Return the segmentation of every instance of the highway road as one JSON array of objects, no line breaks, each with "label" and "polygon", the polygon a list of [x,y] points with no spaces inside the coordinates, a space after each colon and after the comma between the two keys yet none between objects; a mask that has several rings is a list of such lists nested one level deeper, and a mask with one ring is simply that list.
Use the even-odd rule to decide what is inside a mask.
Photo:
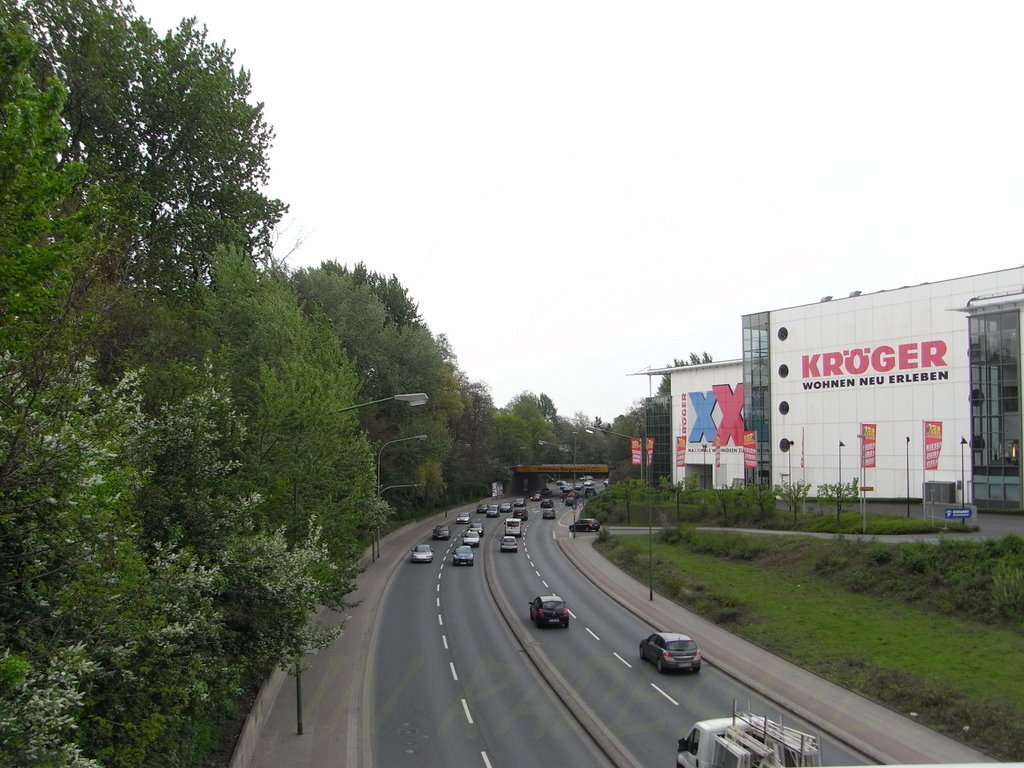
[{"label": "highway road", "polygon": [[[572,514],[558,504],[561,520],[542,520],[538,510],[532,510],[517,553],[501,553],[498,548],[501,520],[483,519],[487,528],[474,567],[452,567],[450,553],[465,526],[452,525],[453,542],[436,542],[433,564],[403,563],[384,597],[376,643],[372,698],[374,765],[476,765],[489,766],[606,765],[600,749],[608,749],[619,764],[650,765],[667,764],[692,721],[728,714],[734,704],[782,717],[790,725],[816,731],[705,662],[700,673],[661,674],[638,658],[639,641],[655,629],[686,631],[685,627],[649,627],[594,586],[561,552],[555,537],[567,536]],[[569,628],[535,628],[529,619],[528,602],[536,595],[553,593],[565,598],[572,613]],[[848,765],[866,762],[864,757],[824,737],[821,749],[826,763]],[[579,713],[597,742],[592,742],[578,720]],[[423,541],[429,542],[430,526],[424,524]]]}]

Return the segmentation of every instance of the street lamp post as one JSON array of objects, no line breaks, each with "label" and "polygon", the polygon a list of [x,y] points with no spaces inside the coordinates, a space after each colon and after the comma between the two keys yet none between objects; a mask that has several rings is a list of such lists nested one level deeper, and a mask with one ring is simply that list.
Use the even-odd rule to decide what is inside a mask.
[{"label": "street lamp post", "polygon": [[961,450],[961,506],[966,508],[966,496],[965,473],[964,448],[969,444],[965,437],[962,437],[960,442]]},{"label": "street lamp post", "polygon": [[841,503],[843,491],[842,471],[841,467],[842,448],[845,447],[845,443],[840,440],[838,446],[838,476],[837,499],[837,524],[838,522],[838,516],[841,511]]},{"label": "street lamp post", "polygon": [[[391,396],[348,406],[338,409],[333,413],[341,413],[393,400],[407,403],[410,407],[423,405],[429,400],[428,395],[424,393],[399,393]],[[297,725],[297,735],[303,735],[302,701],[301,688],[301,663],[297,660],[295,664]],[[375,557],[376,536],[377,532],[371,532],[371,559]],[[379,489],[379,459],[378,457],[378,472],[375,487]],[[379,498],[379,491],[375,494]]]},{"label": "street lamp post", "polygon": [[[425,440],[429,436],[425,434],[418,435],[399,438],[385,442],[378,451],[376,480],[375,485],[375,494],[377,499],[380,499],[382,492],[380,483],[381,479],[381,459],[384,449],[388,446],[397,443],[412,440]],[[376,527],[373,535],[373,539],[371,543],[372,549],[371,563],[380,555],[379,532],[379,527]],[[389,486],[388,489],[398,486]]]},{"label": "street lamp post", "polygon": [[[647,441],[639,437],[633,436],[594,426],[586,427],[586,431],[591,433],[598,431],[614,435],[628,439],[631,441],[636,440],[640,442],[641,448],[641,479],[643,480],[643,471],[648,459],[647,452]],[[649,532],[649,600],[653,601],[653,513],[648,503]],[[648,486],[644,485],[645,497],[648,497]]]},{"label": "street lamp post", "polygon": [[906,513],[906,517],[910,519],[910,437],[906,435]]}]

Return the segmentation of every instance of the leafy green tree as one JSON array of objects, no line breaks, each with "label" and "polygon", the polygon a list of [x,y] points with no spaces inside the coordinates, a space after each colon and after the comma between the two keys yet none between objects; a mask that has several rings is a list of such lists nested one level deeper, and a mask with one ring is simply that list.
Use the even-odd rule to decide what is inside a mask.
[{"label": "leafy green tree", "polygon": [[775,486],[775,494],[784,501],[787,507],[793,514],[794,523],[796,523],[798,511],[803,507],[806,502],[811,486],[807,483],[803,481],[789,482]]},{"label": "leafy green tree", "polygon": [[215,247],[233,243],[254,259],[272,246],[272,233],[287,207],[260,192],[268,180],[268,155],[274,133],[264,122],[262,104],[250,104],[251,88],[248,72],[234,69],[233,54],[224,44],[211,43],[192,19],[161,38],[119,0],[23,0],[22,7],[42,45],[37,68],[41,77],[57,77],[69,92],[63,119],[72,130],[63,157],[88,164],[88,185],[102,188],[112,214],[104,219],[104,238],[112,245],[106,275],[172,295],[187,292],[206,279]]},{"label": "leafy green tree", "polygon": [[[32,82],[31,63],[35,47],[24,26],[9,9],[0,8],[0,348],[12,353],[38,355],[38,365],[53,367],[46,354],[58,346],[55,331],[75,325],[69,319],[56,326],[54,321],[71,313],[69,303],[78,268],[82,267],[90,250],[87,212],[72,205],[75,187],[84,175],[84,165],[62,161],[60,157],[68,136],[60,120],[66,93],[57,81],[50,79],[38,87]],[[45,346],[39,343],[42,337],[48,337]]]},{"label": "leafy green tree", "polygon": [[824,483],[817,486],[818,497],[828,505],[834,504],[836,509],[836,525],[838,531],[840,526],[840,517],[843,504],[857,501],[859,497],[859,481],[855,479],[849,483]]},{"label": "leafy green tree", "polygon": [[[674,359],[672,363],[668,367],[683,367],[693,365],[707,364],[713,362],[712,356],[705,351],[700,355],[691,351],[688,359]],[[664,374],[661,378],[656,395],[661,396],[671,394],[671,374]]]}]

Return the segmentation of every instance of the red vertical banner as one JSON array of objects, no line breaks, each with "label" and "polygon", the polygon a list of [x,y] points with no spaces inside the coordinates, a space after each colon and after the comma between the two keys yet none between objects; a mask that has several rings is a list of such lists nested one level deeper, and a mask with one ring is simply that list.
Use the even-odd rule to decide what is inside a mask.
[{"label": "red vertical banner", "polygon": [[744,431],[743,437],[744,469],[755,469],[757,465],[756,434],[754,431]]},{"label": "red vertical banner", "polygon": [[676,456],[676,467],[681,468],[685,467],[686,461],[686,456],[687,438],[685,434],[677,437]]},{"label": "red vertical banner", "polygon": [[715,459],[714,466],[719,469],[721,465],[721,439],[720,435],[716,434],[714,441],[714,453]]},{"label": "red vertical banner", "polygon": [[646,438],[647,446],[647,466],[650,467],[653,462],[653,458],[655,439],[653,438]]},{"label": "red vertical banner", "polygon": [[877,424],[873,423],[861,423],[861,468],[876,468],[876,448]]},{"label": "red vertical banner", "polygon": [[642,454],[641,440],[638,438],[630,438],[631,448],[631,463],[634,465],[642,465],[642,459],[641,452]]},{"label": "red vertical banner", "polygon": [[942,442],[942,421],[923,421],[924,438],[924,470],[937,470],[938,468]]}]

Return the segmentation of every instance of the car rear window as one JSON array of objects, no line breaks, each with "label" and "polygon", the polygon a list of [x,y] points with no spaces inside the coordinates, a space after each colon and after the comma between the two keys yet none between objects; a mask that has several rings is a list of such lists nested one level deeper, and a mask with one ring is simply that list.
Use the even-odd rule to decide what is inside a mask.
[{"label": "car rear window", "polygon": [[543,608],[546,610],[559,610],[563,608],[565,604],[561,601],[543,601]]},{"label": "car rear window", "polygon": [[677,640],[673,641],[668,641],[667,646],[668,650],[683,651],[689,651],[696,650],[697,647],[695,642],[691,640]]}]

